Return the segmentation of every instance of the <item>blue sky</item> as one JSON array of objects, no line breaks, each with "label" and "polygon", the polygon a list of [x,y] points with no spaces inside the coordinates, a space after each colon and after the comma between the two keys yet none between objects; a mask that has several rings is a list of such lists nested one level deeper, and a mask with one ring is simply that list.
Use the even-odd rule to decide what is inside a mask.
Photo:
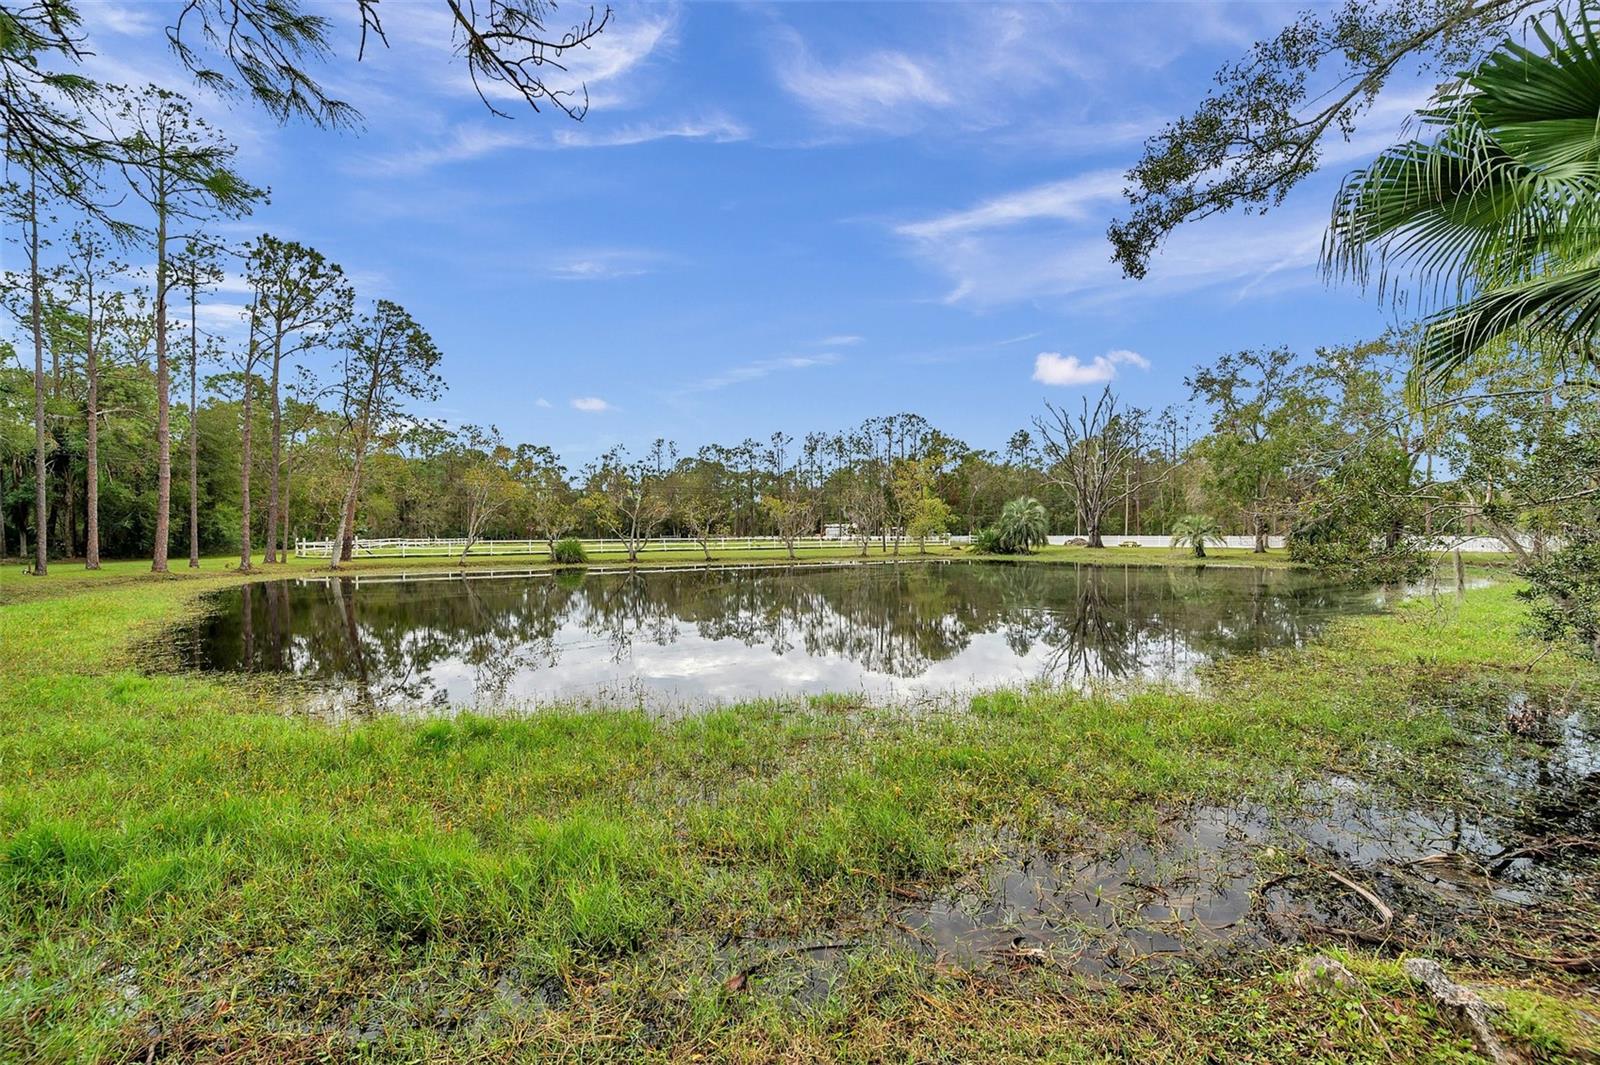
[{"label": "blue sky", "polygon": [[[620,6],[596,47],[573,62],[594,103],[584,123],[507,105],[512,120],[490,115],[451,56],[442,3],[386,0],[382,8],[391,45],[354,64],[355,27],[343,27],[327,80],[366,114],[366,129],[348,134],[279,126],[252,108],[202,100],[202,108],[241,145],[240,166],[273,197],[238,233],[268,231],[314,244],[347,269],[364,295],[400,301],[430,330],[444,352],[448,394],[429,414],[455,422],[496,423],[510,438],[552,444],[577,466],[612,444],[671,437],[689,450],[707,441],[845,427],[871,415],[911,409],[977,446],[998,447],[1048,400],[1071,402],[1107,378],[1133,402],[1157,406],[1185,399],[1184,374],[1222,351],[1257,345],[1315,346],[1372,336],[1388,319],[1370,295],[1323,283],[1315,261],[1337,176],[1395,138],[1414,98],[1385,99],[1356,142],[1333,150],[1327,171],[1270,214],[1213,219],[1179,233],[1141,282],[1123,280],[1110,262],[1104,227],[1121,209],[1122,174],[1146,135],[1199,99],[1216,68],[1289,20],[1299,5],[1097,4],[1066,6],[727,4]],[[180,86],[160,35],[175,5],[87,3],[95,75]],[[224,321],[244,299],[235,283],[212,298],[211,320]]]}]

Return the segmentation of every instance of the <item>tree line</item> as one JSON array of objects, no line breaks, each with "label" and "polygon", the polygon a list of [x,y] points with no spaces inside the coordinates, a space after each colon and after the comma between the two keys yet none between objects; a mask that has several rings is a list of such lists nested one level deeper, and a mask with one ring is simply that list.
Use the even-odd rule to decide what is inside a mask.
[{"label": "tree line", "polygon": [[[1077,535],[1095,547],[1132,535],[1167,535],[1193,514],[1257,540],[1287,534],[1298,557],[1341,569],[1414,568],[1418,538],[1481,532],[1535,558],[1560,531],[1560,505],[1541,502],[1599,429],[1580,383],[1547,384],[1508,369],[1484,384],[1479,402],[1420,407],[1404,384],[1418,338],[1413,330],[1301,356],[1287,349],[1234,351],[1196,366],[1187,378],[1190,402],[1160,411],[1131,406],[1109,389],[1067,405],[1046,404],[997,449],[969,444],[912,412],[871,418],[854,427],[683,448],[663,439],[636,453],[620,447],[572,466],[546,444],[508,440],[495,426],[448,426],[420,414],[443,391],[442,355],[423,327],[394,302],[361,303],[342,269],[309,246],[264,234],[237,248],[186,237],[169,267],[168,329],[157,328],[157,298],[79,222],[41,227],[39,374],[11,363],[0,370],[0,553],[50,552],[46,559],[161,556],[162,508],[175,515],[165,535],[198,566],[201,555],[235,552],[240,566],[281,561],[296,538],[333,539],[347,560],[357,536],[557,540],[569,536],[619,538],[633,555],[653,536],[693,538],[708,552],[715,536],[778,536],[790,544],[833,526],[839,536],[890,551],[946,533],[976,534],[1020,520],[1023,548],[1045,533]],[[196,308],[231,268],[248,294],[242,326],[231,336],[206,330]],[[25,326],[35,289],[7,287]],[[1002,520],[1016,500],[1033,501],[1038,514]]]},{"label": "tree line", "polygon": [[[428,388],[431,342],[400,307],[380,301],[357,317],[340,274],[311,249],[266,235],[244,247],[228,248],[216,237],[221,224],[242,218],[267,197],[233,169],[234,147],[176,91],[96,83],[80,69],[93,50],[77,6],[69,0],[33,0],[25,4],[0,3],[0,117],[5,169],[0,195],[9,240],[22,252],[23,269],[6,269],[0,294],[25,334],[6,362],[18,361],[18,348],[32,355],[32,468],[29,477],[12,468],[12,486],[30,480],[34,573],[47,574],[52,535],[69,549],[81,543],[88,566],[97,567],[103,539],[117,546],[142,537],[158,572],[168,569],[173,503],[173,372],[186,362],[178,345],[185,297],[188,309],[188,518],[190,565],[217,534],[202,535],[200,368],[203,355],[227,369],[206,381],[207,391],[236,392],[241,402],[240,550],[242,564],[250,564],[253,406],[259,395],[270,409],[267,528],[277,531],[284,471],[282,370],[286,356],[327,342],[337,328],[350,380],[342,405],[357,447],[347,495],[352,524],[366,442],[394,399]],[[319,81],[340,27],[325,9],[308,11],[295,0],[197,0],[177,8],[164,36],[177,67],[215,97],[253,102],[281,121],[300,119],[325,128],[355,125],[362,116]],[[580,121],[588,110],[587,90],[567,76],[566,54],[590,47],[608,26],[612,12],[592,10],[564,31],[549,25],[556,7],[545,0],[504,0],[482,8],[443,0],[455,52],[486,108],[503,117],[506,97]],[[223,280],[222,262],[230,257],[246,263],[252,295],[246,339],[235,344],[199,329],[200,293]],[[388,40],[376,0],[348,0],[358,60]],[[121,435],[153,434],[153,446],[133,456],[125,446],[101,463],[102,428],[113,446]],[[106,485],[116,525],[101,531],[101,473],[123,458],[127,476]],[[81,422],[81,478],[73,476],[74,419]],[[7,456],[16,451],[17,426],[5,424]],[[153,499],[132,499],[147,491],[146,465],[154,470]],[[258,389],[257,364],[270,365],[270,384]],[[110,407],[102,404],[102,387],[124,391]],[[140,258],[134,269],[112,257],[118,253]],[[268,561],[276,558],[274,535],[268,535]],[[14,405],[15,381],[6,386],[8,406]],[[11,502],[0,485],[0,512]]]},{"label": "tree line", "polygon": [[[1155,136],[1129,175],[1130,218],[1111,227],[1114,256],[1136,277],[1173,227],[1236,207],[1269,207],[1317,167],[1321,142],[1353,127],[1400,63],[1457,71],[1419,116],[1418,133],[1349,176],[1335,200],[1323,259],[1329,274],[1419,299],[1420,323],[1371,342],[1308,352],[1254,349],[1202,360],[1189,377],[1190,404],[1172,411],[1140,410],[1109,390],[1029,416],[1002,449],[986,450],[946,435],[915,414],[884,416],[850,429],[710,445],[685,455],[664,439],[637,455],[618,449],[571,470],[548,447],[504,440],[497,428],[432,425],[419,415],[443,387],[437,345],[400,305],[357,298],[342,271],[312,247],[266,234],[238,246],[220,239],[267,197],[234,169],[234,147],[172,90],[96,85],[75,69],[86,48],[72,4],[43,0],[24,7],[0,3],[0,121],[4,121],[6,237],[14,246],[2,293],[18,329],[0,375],[0,554],[30,537],[34,572],[46,574],[51,557],[147,553],[160,571],[175,540],[187,539],[191,565],[207,550],[236,549],[247,567],[258,544],[274,562],[297,532],[331,535],[347,554],[356,535],[614,535],[636,545],[653,534],[768,533],[791,540],[832,523],[886,546],[948,530],[991,533],[986,543],[1028,545],[1041,527],[1080,534],[1093,547],[1116,535],[1181,530],[1192,541],[1219,527],[1288,535],[1295,556],[1327,567],[1413,570],[1426,537],[1480,531],[1500,538],[1546,599],[1538,614],[1548,629],[1600,649],[1595,411],[1600,275],[1592,250],[1600,166],[1586,130],[1600,102],[1600,42],[1587,4],[1551,8],[1535,0],[1394,5],[1348,0],[1331,14],[1309,13],[1224,71],[1202,105]],[[336,126],[356,116],[317,82],[334,24],[291,1],[206,0],[184,6],[167,33],[176,62],[207,89],[253,101],[276,117]],[[538,0],[506,0],[483,10],[447,3],[460,55],[480,88],[582,118],[583,97],[544,81],[545,65],[604,31],[609,11],[560,34],[544,32],[551,8]],[[243,320],[233,330],[202,329],[203,295],[227,283],[249,293]],[[384,37],[375,3],[351,0],[363,39]],[[1310,75],[1332,70],[1338,91],[1316,96]]]}]

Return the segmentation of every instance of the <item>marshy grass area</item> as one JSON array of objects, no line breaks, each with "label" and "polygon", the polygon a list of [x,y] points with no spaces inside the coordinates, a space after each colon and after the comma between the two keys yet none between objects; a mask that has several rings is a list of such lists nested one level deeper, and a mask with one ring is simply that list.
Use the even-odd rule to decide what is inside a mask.
[{"label": "marshy grass area", "polygon": [[[1499,1005],[1494,1024],[1517,1051],[1541,1060],[1587,1060],[1600,1053],[1594,971],[1600,952],[1594,751],[1600,671],[1526,640],[1512,583],[1408,602],[1388,615],[1341,620],[1313,646],[1210,666],[1196,691],[1144,688],[1094,695],[1044,688],[987,693],[954,710],[914,714],[836,696],[720,707],[669,722],[637,711],[565,711],[326,724],[288,716],[242,679],[157,672],[138,656],[237,574],[148,578],[143,563],[116,563],[91,576],[64,564],[46,580],[0,576],[0,1059],[35,1061],[408,1059],[1029,1060],[1473,1060],[1473,1042],[1400,969],[1405,955],[1431,956]],[[1347,987],[1298,987],[1289,974],[1315,952],[1335,953],[1356,977]],[[1214,561],[1285,565],[1281,556],[1222,551]],[[1082,549],[1049,549],[1045,561],[1108,561]],[[1385,903],[1387,918],[1346,880]]]}]

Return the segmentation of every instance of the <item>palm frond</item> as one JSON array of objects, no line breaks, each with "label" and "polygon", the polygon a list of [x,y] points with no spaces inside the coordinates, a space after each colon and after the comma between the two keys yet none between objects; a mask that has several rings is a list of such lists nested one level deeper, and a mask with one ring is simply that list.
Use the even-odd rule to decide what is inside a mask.
[{"label": "palm frond", "polygon": [[[1431,381],[1450,377],[1487,345],[1508,342],[1557,345],[1562,355],[1594,360],[1593,336],[1600,321],[1600,38],[1585,8],[1574,22],[1557,11],[1548,25],[1533,24],[1537,47],[1508,40],[1453,88],[1441,93],[1423,119],[1438,135],[1397,145],[1345,180],[1337,197],[1323,255],[1326,270],[1369,284],[1375,265],[1380,294],[1397,300],[1415,291],[1432,307],[1419,367]],[[1411,284],[1395,283],[1403,272]]]}]

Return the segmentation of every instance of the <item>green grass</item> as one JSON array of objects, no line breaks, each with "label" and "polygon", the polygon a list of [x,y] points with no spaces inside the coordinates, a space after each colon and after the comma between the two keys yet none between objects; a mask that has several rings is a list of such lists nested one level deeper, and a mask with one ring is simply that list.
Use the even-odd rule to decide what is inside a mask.
[{"label": "green grass", "polygon": [[[1043,689],[981,695],[963,712],[917,717],[837,699],[740,705],[669,723],[627,710],[324,725],[277,715],[252,689],[226,679],[142,673],[135,652],[192,609],[198,594],[239,578],[210,563],[199,577],[149,578],[141,563],[113,563],[96,575],[59,566],[43,581],[6,573],[0,623],[0,1060],[84,1061],[132,1056],[278,1061],[367,1053],[410,1060],[542,1054],[631,1061],[641,1057],[1096,1060],[1108,1057],[1459,1060],[1460,1041],[1384,960],[1359,958],[1373,973],[1368,991],[1342,1002],[1289,989],[1280,972],[1294,960],[1271,955],[1237,973],[1130,992],[1087,994],[1038,979],[992,980],[945,972],[887,949],[860,951],[841,990],[814,1009],[729,990],[717,954],[726,933],[780,939],[834,934],[907,889],[940,885],[989,858],[996,840],[1080,846],[1192,803],[1284,794],[1286,783],[1352,771],[1436,795],[1459,785],[1458,757],[1488,742],[1429,694],[1446,685],[1592,695],[1600,689],[1594,670],[1532,646],[1517,632],[1522,611],[1508,584],[1341,625],[1315,648],[1228,663],[1198,692],[1151,689],[1093,697]],[[1568,1016],[1525,994],[1513,1020],[1558,1050],[1577,1045]]]}]

